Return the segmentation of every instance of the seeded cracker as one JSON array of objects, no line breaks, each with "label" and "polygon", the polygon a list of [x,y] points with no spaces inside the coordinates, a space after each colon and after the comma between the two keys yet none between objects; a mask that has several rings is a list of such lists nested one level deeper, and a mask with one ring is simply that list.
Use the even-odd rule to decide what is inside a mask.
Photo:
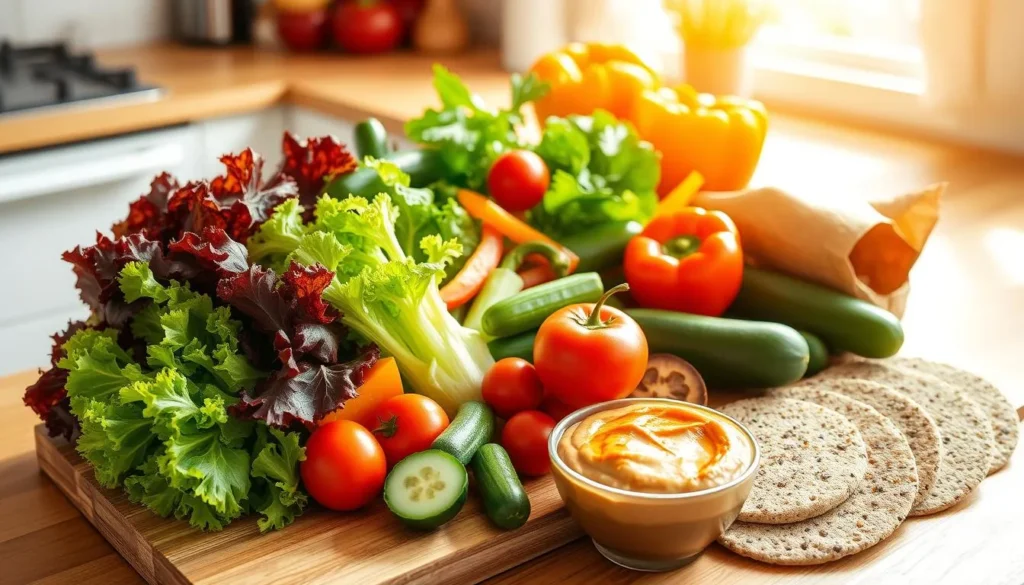
[{"label": "seeded cracker", "polygon": [[771,524],[790,523],[817,516],[839,505],[853,493],[863,478],[867,467],[866,447],[855,425],[836,412],[811,403],[788,399],[769,397],[743,400],[726,405],[722,411],[744,424],[754,435],[761,450],[761,462],[750,494],[739,516],[741,521]]},{"label": "seeded cracker", "polygon": [[940,435],[936,423],[922,407],[909,398],[883,385],[870,381],[845,378],[813,378],[797,384],[796,387],[810,387],[842,394],[871,406],[894,423],[906,438],[914,455],[919,479],[918,494],[914,501],[915,505],[920,504],[931,490],[938,472],[942,452]]},{"label": "seeded cracker", "polygon": [[917,478],[913,454],[905,438],[892,421],[865,404],[838,394],[809,388],[787,388],[773,391],[772,395],[813,401],[840,413],[857,425],[867,446],[868,454],[868,468],[863,482],[852,496],[837,507],[820,516],[792,524],[770,525],[737,522],[718,540],[722,545],[736,553],[763,562],[787,565],[811,565],[825,563],[865,550],[890,536],[907,516],[917,492]]},{"label": "seeded cracker", "polygon": [[845,363],[826,370],[818,377],[865,379],[883,384],[915,401],[931,415],[937,426],[942,440],[942,456],[934,485],[926,498],[911,511],[912,516],[928,515],[950,508],[967,496],[986,476],[990,467],[990,455],[995,449],[989,420],[980,407],[963,392],[932,376],[873,361]]},{"label": "seeded cracker", "polygon": [[908,368],[937,377],[945,382],[966,392],[968,396],[980,406],[989,418],[992,424],[995,443],[995,449],[988,473],[992,474],[1005,466],[1008,462],[1018,441],[1019,435],[1019,423],[1016,411],[1004,395],[993,385],[986,380],[974,374],[944,363],[934,362],[918,358],[894,358],[888,362],[903,368]]}]

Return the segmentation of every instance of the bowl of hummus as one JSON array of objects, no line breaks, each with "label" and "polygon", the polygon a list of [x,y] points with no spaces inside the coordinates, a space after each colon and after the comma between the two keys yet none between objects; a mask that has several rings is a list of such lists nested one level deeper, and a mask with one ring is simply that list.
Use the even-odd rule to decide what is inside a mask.
[{"label": "bowl of hummus", "polygon": [[707,407],[669,399],[631,398],[597,404],[574,412],[560,422],[551,433],[548,445],[556,487],[567,509],[605,557],[618,564],[634,570],[669,571],[691,562],[735,521],[751,489],[759,461],[759,450],[753,435],[734,419]]}]

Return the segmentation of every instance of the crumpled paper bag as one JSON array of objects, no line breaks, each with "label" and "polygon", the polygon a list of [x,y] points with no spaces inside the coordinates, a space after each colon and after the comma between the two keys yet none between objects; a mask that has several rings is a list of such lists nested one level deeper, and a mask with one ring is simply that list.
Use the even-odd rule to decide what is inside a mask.
[{"label": "crumpled paper bag", "polygon": [[796,195],[776,188],[762,188],[733,192],[701,192],[694,197],[692,205],[721,210],[736,222],[745,256],[755,265],[785,273],[826,286],[872,303],[902,317],[909,292],[909,273],[939,218],[939,201],[946,187],[944,182],[914,192],[869,201]]}]

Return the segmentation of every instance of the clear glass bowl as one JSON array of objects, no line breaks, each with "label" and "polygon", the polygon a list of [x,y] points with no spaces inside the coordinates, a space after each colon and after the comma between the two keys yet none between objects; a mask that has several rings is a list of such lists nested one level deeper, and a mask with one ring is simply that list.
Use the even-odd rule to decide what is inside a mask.
[{"label": "clear glass bowl", "polygon": [[723,423],[733,425],[750,444],[751,461],[738,476],[724,484],[700,491],[672,494],[654,494],[628,491],[604,485],[587,478],[568,467],[558,455],[558,445],[566,430],[594,413],[636,404],[665,403],[680,405],[679,401],[653,398],[633,398],[605,402],[577,410],[558,423],[550,435],[548,445],[553,477],[560,496],[574,519],[591,538],[599,552],[611,561],[630,569],[645,571],[666,571],[678,568],[691,562],[734,522],[752,487],[760,457],[759,448],[753,436],[745,427],[726,415],[702,406],[690,404],[685,405],[712,415]]}]

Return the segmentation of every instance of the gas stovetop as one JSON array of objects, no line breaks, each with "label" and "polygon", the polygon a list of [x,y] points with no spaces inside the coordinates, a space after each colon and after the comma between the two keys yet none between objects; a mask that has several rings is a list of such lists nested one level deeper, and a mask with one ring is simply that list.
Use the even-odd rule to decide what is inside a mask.
[{"label": "gas stovetop", "polygon": [[92,103],[98,100],[117,99],[153,99],[161,93],[158,88],[142,84],[137,81],[134,70],[130,68],[108,69],[97,66],[91,53],[75,54],[62,44],[15,47],[3,40],[0,44],[0,115],[52,107]]}]

